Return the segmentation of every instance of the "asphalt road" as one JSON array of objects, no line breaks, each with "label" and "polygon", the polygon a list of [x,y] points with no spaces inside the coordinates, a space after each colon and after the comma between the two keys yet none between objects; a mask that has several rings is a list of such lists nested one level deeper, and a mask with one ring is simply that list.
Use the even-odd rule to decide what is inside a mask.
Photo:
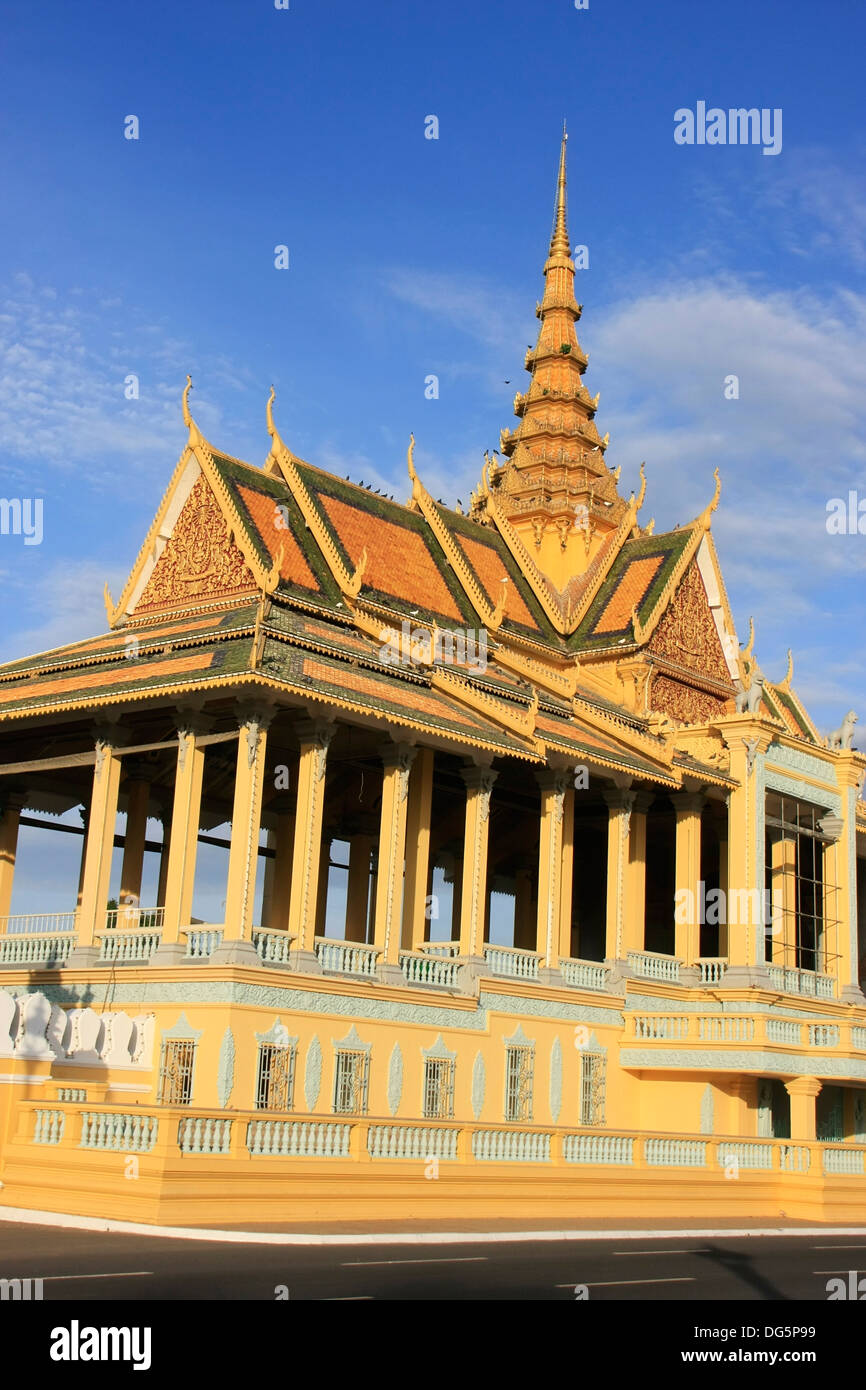
[{"label": "asphalt road", "polygon": [[854,1271],[866,1276],[866,1236],[832,1235],[694,1238],[684,1233],[663,1240],[650,1234],[636,1239],[473,1242],[471,1235],[459,1244],[355,1244],[306,1247],[193,1241],[115,1233],[97,1233],[4,1222],[0,1226],[0,1278],[43,1278],[44,1301],[274,1300],[283,1285],[290,1300],[487,1300],[576,1301],[576,1286],[585,1286],[589,1301],[827,1301],[827,1281]]}]

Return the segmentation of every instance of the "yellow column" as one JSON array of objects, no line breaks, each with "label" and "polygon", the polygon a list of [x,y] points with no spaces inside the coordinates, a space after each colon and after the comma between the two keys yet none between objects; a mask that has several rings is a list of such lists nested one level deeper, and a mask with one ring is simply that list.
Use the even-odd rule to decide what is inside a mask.
[{"label": "yellow column", "polygon": [[[727,903],[728,893],[728,834],[727,823],[719,826],[719,885],[724,896],[723,901]],[[718,928],[719,935],[718,939],[719,943],[718,952],[720,958],[727,958],[729,954],[727,913],[720,913]],[[724,916],[724,921],[720,919]]]},{"label": "yellow column", "polygon": [[573,779],[569,777],[563,801],[561,876],[560,908],[558,953],[560,961],[571,957],[572,911],[574,852],[574,790]]},{"label": "yellow column", "polygon": [[1,804],[3,808],[0,814],[0,935],[5,934],[6,928],[6,919],[10,913],[21,811],[26,803],[25,793],[9,791],[3,795]]},{"label": "yellow column", "polygon": [[424,941],[429,873],[434,750],[430,748],[418,748],[410,775],[406,833],[406,863],[403,906],[402,945],[405,950],[411,950]]},{"label": "yellow column", "polygon": [[[829,949],[838,953],[838,961],[829,963],[830,972],[836,965],[840,1000],[864,1007],[865,1002],[859,981],[858,909],[856,873],[856,806],[859,786],[863,775],[862,764],[858,765],[851,751],[844,750],[838,755],[837,780],[842,793],[842,827],[838,838],[827,853],[825,869],[837,891],[827,895],[830,913],[838,917],[835,946],[831,941]],[[834,903],[838,905],[834,914]]]},{"label": "yellow column", "polygon": [[272,833],[274,853],[269,915],[267,924],[270,929],[287,931],[289,922],[291,876],[295,821],[293,809],[288,803],[280,801],[275,808],[272,802],[270,808],[276,815],[276,828]]},{"label": "yellow column", "polygon": [[655,798],[653,792],[639,791],[634,793],[628,832],[628,841],[626,853],[626,883],[624,917],[624,946],[627,957],[628,950],[641,951],[645,948],[646,932],[646,885],[648,868],[647,859],[647,813]]},{"label": "yellow column", "polygon": [[127,794],[127,815],[120,883],[120,905],[127,899],[134,898],[136,907],[140,904],[147,820],[150,792],[150,783],[139,775],[132,774],[124,783]]},{"label": "yellow column", "polygon": [[470,960],[482,960],[483,934],[487,895],[486,890],[490,800],[497,774],[489,766],[463,767],[462,775],[467,791],[460,917],[460,955]]},{"label": "yellow column", "polygon": [[90,810],[89,805],[83,805],[78,809],[82,821],[83,831],[81,846],[76,906],[78,911],[80,911],[82,900],[86,859],[87,837],[89,822]]},{"label": "yellow column", "polygon": [[[628,900],[629,829],[635,793],[624,789],[610,789],[601,793],[608,807],[608,850],[606,928],[606,959],[611,963],[626,963],[629,946],[626,939],[626,911]],[[642,949],[643,939],[640,947],[632,945],[631,949]]]},{"label": "yellow column", "polygon": [[158,906],[165,907],[168,879],[168,868],[171,831],[171,809],[162,809],[159,818],[162,824],[162,849],[160,853],[160,859],[156,902]]},{"label": "yellow column", "polygon": [[296,727],[300,748],[289,920],[289,930],[292,936],[292,964],[295,969],[315,972],[320,969],[315,953],[315,933],[327,756],[329,745],[336,729],[332,724],[321,721],[303,720]]},{"label": "yellow column", "polygon": [[164,919],[160,947],[151,959],[153,964],[172,963],[184,955],[185,944],[181,939],[181,931],[189,926],[191,921],[205,755],[205,750],[199,741],[209,724],[206,720],[193,717],[183,718],[178,729],[178,749],[172,810],[165,831],[168,836],[168,852],[163,851],[162,859],[167,862],[165,873]]},{"label": "yellow column", "polygon": [[676,820],[675,884],[676,895],[675,954],[687,969],[695,966],[700,954],[700,913],[702,898],[700,891],[701,871],[701,812],[706,800],[702,794],[679,792],[671,797],[675,810]]},{"label": "yellow column", "polygon": [[770,881],[771,890],[771,919],[764,925],[771,930],[771,944],[772,962],[779,965],[796,966],[797,896],[797,847],[793,837],[773,841],[771,848]]},{"label": "yellow column", "polygon": [[730,753],[730,774],[737,784],[728,797],[728,844],[727,873],[728,965],[725,976],[725,987],[770,987],[765,960],[764,885],[763,879],[765,814],[758,768],[776,728],[762,728],[762,722],[749,715],[730,715],[717,722]]},{"label": "yellow column", "polygon": [[83,882],[77,928],[78,932],[77,948],[71,960],[74,965],[84,964],[96,957],[95,934],[105,928],[111,875],[121,771],[121,761],[114,746],[101,737],[96,744],[97,752],[86,840]]},{"label": "yellow column", "polygon": [[381,954],[378,959],[381,974],[396,981],[404,981],[399,966],[399,959],[403,897],[403,884],[409,780],[416,749],[406,744],[396,744],[381,750],[384,767],[383,776],[374,933],[374,942]]},{"label": "yellow column", "polygon": [[364,943],[367,937],[371,859],[374,837],[368,834],[357,833],[350,836],[350,847],[347,889],[347,910],[345,932],[346,940]]},{"label": "yellow column", "polygon": [[566,771],[545,770],[535,773],[541,792],[538,891],[538,900],[536,926],[536,951],[544,956],[543,967],[548,976],[551,972],[559,973],[561,919],[562,915],[562,885],[563,830],[565,813],[565,799],[571,788],[571,777]]},{"label": "yellow column", "polygon": [[816,1141],[816,1100],[822,1088],[822,1081],[813,1077],[800,1077],[784,1083],[791,1100],[791,1139],[795,1141]]},{"label": "yellow column", "polygon": [[261,823],[261,809],[266,767],[267,731],[271,716],[269,712],[251,711],[243,716],[239,732],[226,898],[225,928],[222,944],[211,958],[212,963],[258,963],[258,956],[252,944]]}]

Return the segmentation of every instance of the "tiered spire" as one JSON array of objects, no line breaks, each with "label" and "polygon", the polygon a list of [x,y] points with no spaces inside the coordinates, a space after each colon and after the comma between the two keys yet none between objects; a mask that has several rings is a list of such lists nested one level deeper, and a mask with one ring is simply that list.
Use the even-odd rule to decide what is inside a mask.
[{"label": "tiered spire", "polygon": [[619,474],[609,471],[604,456],[608,437],[601,438],[594,422],[599,397],[591,397],[582,380],[588,361],[578,342],[575,325],[582,312],[574,293],[575,264],[572,260],[567,225],[566,182],[567,133],[563,128],[549,256],[544,266],[545,286],[542,302],[535,308],[541,324],[537,345],[526,353],[525,365],[532,377],[527,391],[515,397],[514,410],[520,421],[515,430],[501,432],[500,447],[508,462],[488,470],[487,482],[496,495],[498,511],[510,521],[543,571],[561,590],[574,575],[585,572],[601,548],[607,535],[619,525],[626,507],[615,486]]}]

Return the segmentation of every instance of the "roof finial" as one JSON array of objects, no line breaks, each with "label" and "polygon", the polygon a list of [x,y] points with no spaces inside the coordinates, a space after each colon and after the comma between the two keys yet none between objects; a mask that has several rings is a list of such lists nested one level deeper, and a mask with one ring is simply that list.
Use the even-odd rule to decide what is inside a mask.
[{"label": "roof finial", "polygon": [[182,399],[183,416],[185,424],[189,431],[189,443],[193,443],[201,439],[200,432],[191,415],[188,401],[189,393],[192,388],[192,379],[190,374],[187,374],[187,383],[184,389]]},{"label": "roof finial", "polygon": [[407,456],[408,471],[410,479],[414,484],[417,480],[418,476],[414,466],[414,450],[415,442],[414,433],[410,433],[410,439]]},{"label": "roof finial", "polygon": [[549,255],[570,258],[570,244],[568,236],[566,218],[567,207],[566,200],[566,156],[567,132],[564,120],[557,183],[554,222]]},{"label": "roof finial", "polygon": [[712,514],[717,508],[721,493],[721,480],[719,470],[717,466],[714,472],[715,486],[713,498],[698,520],[704,530],[708,530],[710,526]]},{"label": "roof finial", "polygon": [[270,392],[266,406],[266,417],[268,433],[274,441],[277,439],[277,433],[273,418],[272,406],[275,399],[275,388],[271,383]]}]

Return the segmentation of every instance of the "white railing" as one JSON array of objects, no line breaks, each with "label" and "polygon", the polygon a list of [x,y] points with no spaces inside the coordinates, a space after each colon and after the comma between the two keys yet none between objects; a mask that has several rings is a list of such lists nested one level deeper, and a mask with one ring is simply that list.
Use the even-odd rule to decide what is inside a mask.
[{"label": "white railing", "polygon": [[71,933],[76,930],[77,911],[33,914],[18,914],[0,917],[0,937],[21,934],[51,933],[56,934]]},{"label": "white railing", "polygon": [[647,1138],[645,1142],[645,1161],[650,1166],[706,1167],[706,1159],[707,1143],[702,1141],[669,1139],[665,1138]]},{"label": "white railing", "polygon": [[444,956],[451,957],[458,956],[460,952],[460,945],[459,941],[443,941],[439,942],[429,942],[419,943],[415,949],[421,952],[436,956]]},{"label": "white railing", "polygon": [[264,962],[288,965],[291,945],[294,938],[285,931],[259,928],[255,928],[252,933],[252,942],[260,958]]},{"label": "white railing", "polygon": [[484,958],[492,973],[515,978],[528,979],[536,979],[542,956],[534,952],[520,949],[488,945],[484,947]]},{"label": "white railing", "polygon": [[698,1022],[700,1039],[711,1041],[752,1041],[755,1036],[755,1019],[747,1015],[725,1014],[700,1015]]},{"label": "white railing", "polygon": [[496,1131],[475,1131],[472,1137],[472,1151],[474,1159],[485,1161],[502,1161],[545,1162],[550,1160],[551,1134],[533,1131],[498,1130]]},{"label": "white railing", "polygon": [[781,1144],[780,1149],[780,1167],[783,1172],[808,1172],[810,1167],[810,1152],[807,1147],[794,1144]]},{"label": "white railing", "polygon": [[457,1158],[458,1129],[397,1125],[376,1126],[368,1128],[368,1152],[372,1158],[391,1158],[423,1161],[434,1157],[448,1160]]},{"label": "white railing", "polygon": [[208,926],[184,929],[183,933],[187,939],[187,947],[185,955],[187,959],[205,959],[211,956],[220,944],[224,933],[224,927]]},{"label": "white railing", "polygon": [[247,1127],[246,1143],[249,1153],[254,1156],[310,1157],[333,1157],[344,1158],[350,1156],[350,1138],[352,1125],[339,1123],[265,1120],[251,1120]]},{"label": "white railing", "polygon": [[728,1142],[720,1141],[717,1147],[717,1159],[720,1167],[727,1168],[733,1165],[735,1170],[739,1168],[764,1170],[773,1168],[773,1158],[774,1146],[770,1144]]},{"label": "white railing", "polygon": [[654,1015],[630,1014],[633,1024],[634,1038],[644,1040],[682,1040],[687,1038],[689,1033],[689,1017],[685,1015],[662,1014]]},{"label": "white railing", "polygon": [[808,1028],[809,1034],[809,1043],[810,1047],[829,1048],[838,1046],[840,1039],[840,1029],[838,1025],[832,1024],[809,1024]]},{"label": "white railing", "polygon": [[696,963],[700,970],[701,984],[716,984],[720,982],[727,968],[728,962],[727,958],[700,958]]},{"label": "white railing", "polygon": [[178,1123],[177,1143],[181,1152],[199,1154],[228,1154],[230,1150],[232,1120],[227,1118],[190,1116],[181,1118]]},{"label": "white railing", "polygon": [[823,1153],[823,1170],[825,1174],[862,1175],[864,1171],[864,1159],[866,1152],[862,1149],[824,1148]]},{"label": "white railing", "polygon": [[379,948],[358,943],[322,938],[315,938],[315,952],[323,971],[351,974],[375,977],[377,957],[381,954]]},{"label": "white railing", "polygon": [[633,1165],[634,1139],[630,1137],[609,1135],[579,1135],[572,1134],[564,1136],[562,1154],[565,1161],[582,1164]]},{"label": "white railing", "polygon": [[568,958],[560,960],[560,971],[565,981],[569,986],[594,990],[606,990],[609,967],[597,962],[589,962],[578,959]]},{"label": "white railing", "polygon": [[857,1025],[853,1025],[851,1029],[851,1044],[853,1048],[862,1049],[866,1049],[866,1027]]},{"label": "white railing", "polygon": [[422,985],[432,985],[452,988],[456,988],[460,964],[456,959],[424,954],[401,953],[399,959],[400,966],[408,983]]},{"label": "white railing", "polygon": [[767,1040],[771,1042],[800,1046],[802,1039],[802,1025],[795,1021],[767,1018],[765,1023]]},{"label": "white railing", "polygon": [[629,967],[636,975],[647,978],[663,980],[671,982],[678,982],[682,961],[666,954],[643,952],[629,952],[627,958]]},{"label": "white railing", "polygon": [[127,931],[100,933],[100,951],[99,960],[116,963],[148,961],[160,944],[161,931]]},{"label": "white railing", "polygon": [[165,910],[164,906],[147,908],[124,906],[119,908],[107,910],[105,928],[109,930],[130,931],[147,931],[160,930],[164,927]]},{"label": "white railing", "polygon": [[62,1140],[65,1126],[66,1112],[61,1110],[36,1110],[35,1115],[35,1122],[33,1142],[39,1144],[59,1144]]},{"label": "white railing", "polygon": [[831,999],[835,998],[835,982],[833,976],[792,967],[780,966],[768,964],[767,969],[771,982],[780,991],[808,996]]},{"label": "white railing", "polygon": [[4,938],[0,937],[0,965],[22,965],[38,963],[55,967],[64,965],[76,943],[76,935],[72,933],[65,934],[15,935]]},{"label": "white railing", "polygon": [[133,1113],[83,1112],[80,1148],[127,1152],[148,1152],[154,1147],[158,1132],[158,1117]]}]

